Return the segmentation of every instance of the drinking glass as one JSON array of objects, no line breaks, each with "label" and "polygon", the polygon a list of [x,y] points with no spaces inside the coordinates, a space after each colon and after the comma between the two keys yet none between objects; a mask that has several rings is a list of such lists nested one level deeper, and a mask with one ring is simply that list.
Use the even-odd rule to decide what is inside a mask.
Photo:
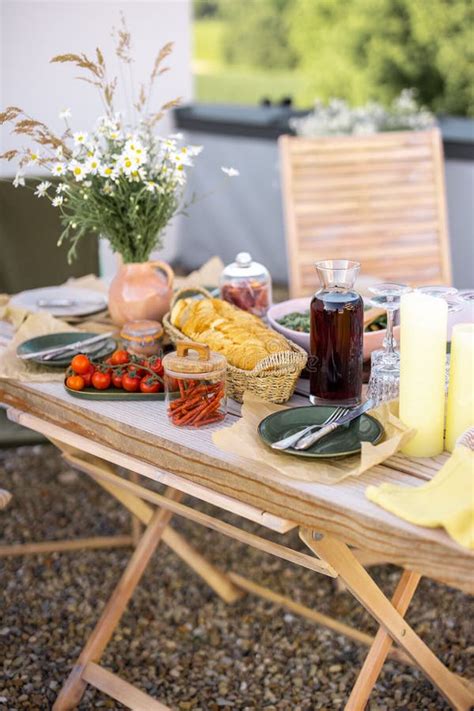
[{"label": "drinking glass", "polygon": [[[463,300],[469,300],[469,296],[466,297],[459,292],[457,288],[441,285],[431,285],[427,286],[419,287],[416,290],[430,296],[444,299],[448,306],[448,312],[455,312],[460,311],[463,307]],[[470,293],[466,290],[468,295]]]},{"label": "drinking glass", "polygon": [[406,285],[393,282],[383,282],[368,288],[373,295],[369,300],[373,306],[385,308],[387,315],[387,326],[383,349],[374,351],[371,356],[371,371],[368,388],[369,397],[375,400],[375,404],[398,397],[399,391],[400,365],[400,356],[393,333],[395,314],[400,309],[400,299],[402,294],[410,292],[412,288]]},{"label": "drinking glass", "polygon": [[387,326],[386,333],[383,344],[384,348],[373,352],[371,362],[374,365],[381,362],[387,367],[392,368],[399,368],[399,353],[397,349],[397,344],[394,338],[393,333],[395,315],[400,307],[400,299],[402,294],[411,291],[411,287],[406,285],[392,282],[385,282],[369,287],[369,291],[374,295],[369,300],[372,306],[385,308],[387,312]]},{"label": "drinking glass", "polygon": [[465,301],[469,302],[474,301],[474,290],[472,289],[462,289],[457,292],[459,293],[458,294],[459,298]]}]

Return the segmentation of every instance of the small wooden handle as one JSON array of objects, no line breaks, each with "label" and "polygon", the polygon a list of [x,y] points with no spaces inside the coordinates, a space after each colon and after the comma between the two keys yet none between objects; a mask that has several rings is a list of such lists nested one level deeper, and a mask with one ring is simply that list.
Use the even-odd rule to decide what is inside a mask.
[{"label": "small wooden handle", "polygon": [[150,266],[154,268],[163,271],[167,279],[167,286],[170,287],[172,286],[174,278],[174,272],[170,265],[160,260],[158,260],[149,262]]},{"label": "small wooden handle", "polygon": [[179,341],[177,344],[177,356],[183,357],[187,355],[190,350],[193,350],[197,352],[200,360],[209,360],[210,356],[210,350],[209,346],[202,344],[193,342],[183,341]]}]

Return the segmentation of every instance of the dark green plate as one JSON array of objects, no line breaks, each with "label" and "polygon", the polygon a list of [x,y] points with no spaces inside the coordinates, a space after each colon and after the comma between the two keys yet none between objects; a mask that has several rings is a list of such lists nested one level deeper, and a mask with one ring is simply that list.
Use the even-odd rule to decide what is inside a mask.
[{"label": "dark green plate", "polygon": [[[307,450],[298,450],[292,449],[282,450],[284,453],[300,457],[313,458],[345,457],[360,452],[361,448],[361,442],[366,441],[375,444],[380,441],[384,433],[383,427],[376,419],[364,413],[362,416],[341,427],[317,442]],[[265,444],[269,446],[273,443],[309,425],[323,423],[336,408],[330,406],[310,406],[291,408],[274,413],[261,421],[258,427],[258,433]]]},{"label": "dark green plate", "polygon": [[[21,355],[38,351],[50,348],[62,346],[89,338],[98,334],[82,332],[62,332],[36,337],[25,341],[17,347],[17,355]],[[116,348],[116,343],[113,337],[101,344],[92,344],[90,350],[86,351],[89,356],[94,359],[104,358],[110,355]],[[41,365],[64,368],[68,366],[75,354],[82,352],[80,348],[75,351],[69,351],[67,355],[47,361],[37,358],[30,359],[34,362]]]},{"label": "dark green plate", "polygon": [[138,401],[147,401],[151,400],[158,401],[162,401],[166,398],[164,392],[155,393],[127,392],[121,389],[117,389],[97,390],[93,388],[86,388],[80,391],[73,390],[64,385],[65,389],[71,396],[83,399],[92,400],[129,401],[133,400]]}]

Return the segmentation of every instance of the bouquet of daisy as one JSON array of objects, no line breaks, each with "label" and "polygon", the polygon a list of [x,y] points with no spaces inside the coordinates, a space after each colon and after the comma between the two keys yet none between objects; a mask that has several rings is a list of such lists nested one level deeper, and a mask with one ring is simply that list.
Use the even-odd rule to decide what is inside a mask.
[{"label": "bouquet of daisy", "polygon": [[[59,113],[64,122],[64,131],[58,136],[42,122],[34,119],[16,106],[9,106],[0,116],[0,123],[12,122],[14,133],[30,137],[36,147],[5,151],[0,157],[9,161],[19,160],[19,169],[14,180],[15,187],[25,185],[25,167],[40,166],[60,181],[38,180],[35,195],[47,199],[60,211],[63,230],[58,243],[70,241],[69,262],[74,258],[78,242],[86,234],[94,233],[109,240],[113,251],[120,253],[125,263],[146,261],[152,251],[160,246],[164,229],[172,217],[184,209],[183,192],[188,171],[193,165],[194,158],[203,150],[201,146],[184,145],[180,133],[163,138],[154,131],[165,112],[178,104],[180,99],[169,101],[152,113],[148,110],[155,81],[167,68],[162,64],[172,50],[172,43],[168,43],[158,53],[147,85],[141,85],[136,99],[131,99],[136,121],[128,124],[114,106],[117,78],[109,79],[103,54],[98,47],[93,60],[84,54],[66,54],[53,57],[52,62],[71,63],[86,73],[83,79],[96,87],[100,92],[105,111],[91,131],[73,131],[70,124],[71,112],[68,108]],[[116,54],[120,62],[131,65],[131,37],[122,17],[122,25],[117,34]],[[238,171],[222,168],[226,174],[235,175]]]}]

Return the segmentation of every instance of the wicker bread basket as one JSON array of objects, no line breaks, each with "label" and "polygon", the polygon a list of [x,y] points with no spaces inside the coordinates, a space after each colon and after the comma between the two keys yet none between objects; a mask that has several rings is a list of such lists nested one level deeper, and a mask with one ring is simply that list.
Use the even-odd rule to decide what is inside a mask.
[{"label": "wicker bread basket", "polygon": [[[227,363],[227,375],[228,395],[237,401],[242,402],[244,390],[248,390],[271,402],[278,403],[283,403],[289,400],[293,393],[298,379],[307,361],[307,355],[305,350],[288,340],[288,350],[271,355],[259,362],[253,370],[244,370]],[[171,311],[163,317],[163,326],[173,344],[180,340],[191,340],[171,323]],[[193,287],[178,291],[173,298],[171,305],[171,310],[179,299],[199,294],[206,298],[211,298],[211,294],[203,288]]]}]

